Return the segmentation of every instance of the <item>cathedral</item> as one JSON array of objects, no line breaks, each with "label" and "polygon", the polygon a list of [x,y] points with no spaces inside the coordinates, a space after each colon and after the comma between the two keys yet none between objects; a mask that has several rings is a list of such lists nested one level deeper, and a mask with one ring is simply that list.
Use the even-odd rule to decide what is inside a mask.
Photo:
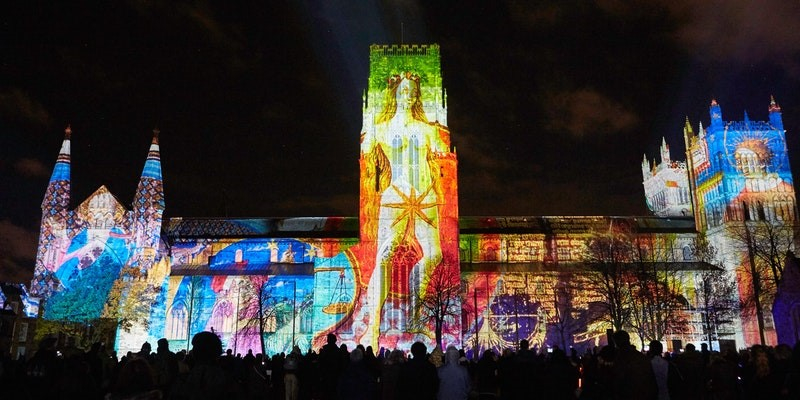
[{"label": "cathedral", "polygon": [[[758,261],[735,240],[735,226],[754,236],[759,226],[784,227],[796,221],[796,204],[779,105],[771,101],[768,121],[723,121],[719,104],[711,102],[709,128],[684,126],[687,161],[673,161],[667,144],[662,142],[660,162],[643,160],[642,170],[646,201],[654,215],[624,217],[590,216],[467,217],[458,215],[457,155],[447,125],[447,95],[442,83],[439,46],[434,45],[374,45],[369,48],[370,72],[363,100],[363,123],[360,135],[360,186],[358,217],[260,218],[161,218],[165,209],[158,136],[155,130],[131,208],[124,207],[103,185],[74,209],[70,197],[71,132],[68,128],[42,203],[42,220],[34,277],[27,297],[43,320],[88,324],[99,320],[114,321],[117,351],[138,350],[143,342],[167,338],[173,349],[189,348],[192,335],[202,331],[214,331],[234,353],[269,353],[322,347],[327,333],[334,333],[342,345],[407,350],[414,341],[466,348],[471,354],[488,349],[514,348],[521,339],[539,347],[584,348],[605,343],[607,330],[622,326],[645,338],[655,328],[669,349],[687,342],[740,346],[777,342],[768,294],[777,282],[752,284]],[[686,322],[681,329],[657,328],[643,323],[647,312],[627,308],[625,321],[605,318],[611,311],[605,294],[593,289],[592,268],[610,263],[593,250],[603,239],[617,235],[635,239],[640,259],[625,258],[621,264],[653,266],[656,275],[671,270],[669,286],[681,304],[675,313]],[[736,295],[763,301],[710,328],[699,301],[698,274],[718,269],[736,278]],[[718,250],[714,259],[700,260],[695,250],[698,236],[706,238]]]}]

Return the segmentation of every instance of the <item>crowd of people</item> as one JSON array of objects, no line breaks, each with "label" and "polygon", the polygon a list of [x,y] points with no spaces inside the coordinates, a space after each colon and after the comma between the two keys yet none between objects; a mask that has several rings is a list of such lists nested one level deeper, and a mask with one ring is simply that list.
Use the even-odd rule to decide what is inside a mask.
[{"label": "crowd of people", "polygon": [[224,352],[219,337],[212,332],[201,332],[193,337],[191,351],[171,352],[167,339],[160,339],[154,352],[149,343],[144,343],[139,352],[126,354],[119,359],[98,343],[85,352],[57,347],[56,339],[44,339],[33,358],[14,360],[5,355],[0,364],[0,398],[39,399],[279,399],[291,400],[410,399],[414,400],[523,399],[800,399],[800,346],[754,346],[744,352],[710,352],[704,344],[699,352],[691,343],[676,354],[665,353],[659,341],[650,342],[646,353],[635,349],[625,331],[614,332],[612,344],[581,354],[574,350],[529,348],[528,342],[522,339],[517,350],[506,349],[500,355],[488,349],[476,360],[468,360],[463,351],[450,346],[443,351],[437,347],[431,351],[421,342],[413,343],[409,355],[400,350],[374,349],[360,345],[353,349],[337,344],[336,336],[329,333],[326,345],[317,351],[308,350],[304,355],[297,346],[288,354],[277,354],[267,357],[251,353],[234,355],[230,349]]}]

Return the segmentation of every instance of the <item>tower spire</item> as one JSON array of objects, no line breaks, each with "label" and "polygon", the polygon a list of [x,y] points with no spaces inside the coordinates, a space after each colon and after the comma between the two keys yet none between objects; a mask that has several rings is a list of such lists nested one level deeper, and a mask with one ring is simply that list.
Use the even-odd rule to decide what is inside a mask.
[{"label": "tower spire", "polygon": [[61,211],[68,210],[70,199],[71,145],[71,126],[67,125],[63,142],[46,191],[41,207],[43,213],[53,215]]},{"label": "tower spire", "polygon": [[672,160],[670,160],[669,146],[667,145],[664,137],[662,137],[662,142],[660,150],[661,154],[661,162],[664,163],[668,163]]},{"label": "tower spire", "polygon": [[783,126],[780,106],[777,103],[773,95],[770,96],[769,114],[769,118],[770,124],[776,128],[776,129],[783,130]]},{"label": "tower spire", "polygon": [[142,172],[133,203],[134,233],[137,242],[146,247],[156,247],[159,239],[163,213],[165,206],[160,156],[159,137],[160,131],[155,128],[145,164]]}]

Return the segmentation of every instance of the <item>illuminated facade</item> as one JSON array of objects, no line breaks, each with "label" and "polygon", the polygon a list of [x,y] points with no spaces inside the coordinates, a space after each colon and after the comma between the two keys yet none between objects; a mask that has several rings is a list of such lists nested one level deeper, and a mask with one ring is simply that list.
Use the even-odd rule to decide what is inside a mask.
[{"label": "illuminated facade", "polygon": [[[754,303],[756,296],[762,305],[746,304],[737,331],[737,343],[760,343],[757,319],[761,319],[765,332],[765,344],[777,344],[771,308],[780,274],[773,275],[759,270],[769,263],[783,263],[786,251],[794,249],[794,226],[797,220],[796,198],[786,145],[780,105],[772,98],[769,104],[767,121],[752,121],[745,111],[743,121],[723,121],[720,105],[714,100],[709,104],[710,124],[706,129],[701,123],[696,134],[687,120],[684,130],[688,166],[694,204],[694,215],[698,230],[705,232],[720,254],[720,262],[736,277],[740,296],[744,303]],[[753,276],[758,276],[756,284],[764,294],[754,296]],[[756,307],[763,310],[763,316],[757,316]]]},{"label": "illuminated facade", "polygon": [[692,216],[692,206],[687,168],[685,162],[671,160],[670,150],[663,137],[660,149],[660,163],[650,163],[645,156],[642,163],[643,182],[647,206],[656,216],[667,217]]},{"label": "illuminated facade", "polygon": [[[599,233],[630,231],[650,256],[683,268],[678,280],[686,298],[691,298],[693,260],[691,251],[695,230],[685,164],[671,161],[666,143],[662,145],[662,166],[642,165],[648,202],[656,217],[459,217],[458,209],[457,160],[447,125],[446,92],[442,86],[439,45],[371,46],[370,75],[363,101],[363,123],[360,138],[360,199],[358,218],[210,219],[173,218],[165,224],[161,238],[164,203],[157,135],[153,139],[131,211],[126,209],[103,186],[74,210],[69,210],[70,137],[67,133],[42,205],[43,217],[32,293],[42,298],[45,319],[84,322],[103,317],[127,322],[117,334],[118,350],[138,350],[142,342],[166,337],[176,349],[187,348],[192,335],[203,330],[214,331],[235,353],[288,351],[293,346],[319,348],[331,331],[350,349],[358,344],[407,349],[417,339],[433,346],[436,321],[424,318],[423,304],[435,294],[456,286],[455,313],[440,318],[442,344],[477,349],[513,347],[523,338],[538,346],[595,345],[603,341],[607,325],[597,322],[598,295],[586,289],[584,259],[588,241]],[[702,332],[680,338],[701,341]],[[711,201],[698,203],[705,214]]]}]

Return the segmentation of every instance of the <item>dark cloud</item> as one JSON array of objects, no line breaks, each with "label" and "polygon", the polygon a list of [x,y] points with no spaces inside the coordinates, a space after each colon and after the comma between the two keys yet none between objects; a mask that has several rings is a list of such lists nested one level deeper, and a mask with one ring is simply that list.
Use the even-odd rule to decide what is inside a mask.
[{"label": "dark cloud", "polygon": [[30,123],[46,127],[50,127],[51,119],[50,115],[42,104],[30,96],[30,94],[19,88],[12,88],[4,91],[0,92],[0,112],[5,118],[22,120],[23,122]]},{"label": "dark cloud", "polygon": [[800,18],[800,3],[775,0],[752,1],[744,0],[726,1],[713,0],[705,1],[666,2],[675,14],[686,18],[676,33],[676,37],[689,47],[699,56],[719,60],[734,60],[744,63],[755,63],[767,60],[778,62],[793,70],[797,69],[797,55],[800,50],[800,32],[797,28],[797,22]]},{"label": "dark cloud", "polygon": [[22,282],[31,278],[36,250],[37,232],[18,226],[7,220],[0,220],[0,281],[15,282]]},{"label": "dark cloud", "polygon": [[2,254],[15,259],[30,260],[34,259],[36,251],[36,242],[38,234],[25,228],[18,226],[7,220],[0,220],[0,247]]},{"label": "dark cloud", "polygon": [[564,131],[576,137],[582,137],[587,135],[606,134],[615,134],[633,129],[639,124],[639,118],[623,105],[596,91],[589,89],[582,89],[572,92],[560,93],[552,96],[549,102],[550,115],[548,128],[553,131]]},{"label": "dark cloud", "polygon": [[38,178],[47,177],[49,176],[51,171],[45,164],[40,161],[36,159],[28,158],[23,158],[18,160],[14,164],[14,170],[18,173],[26,177]]}]

